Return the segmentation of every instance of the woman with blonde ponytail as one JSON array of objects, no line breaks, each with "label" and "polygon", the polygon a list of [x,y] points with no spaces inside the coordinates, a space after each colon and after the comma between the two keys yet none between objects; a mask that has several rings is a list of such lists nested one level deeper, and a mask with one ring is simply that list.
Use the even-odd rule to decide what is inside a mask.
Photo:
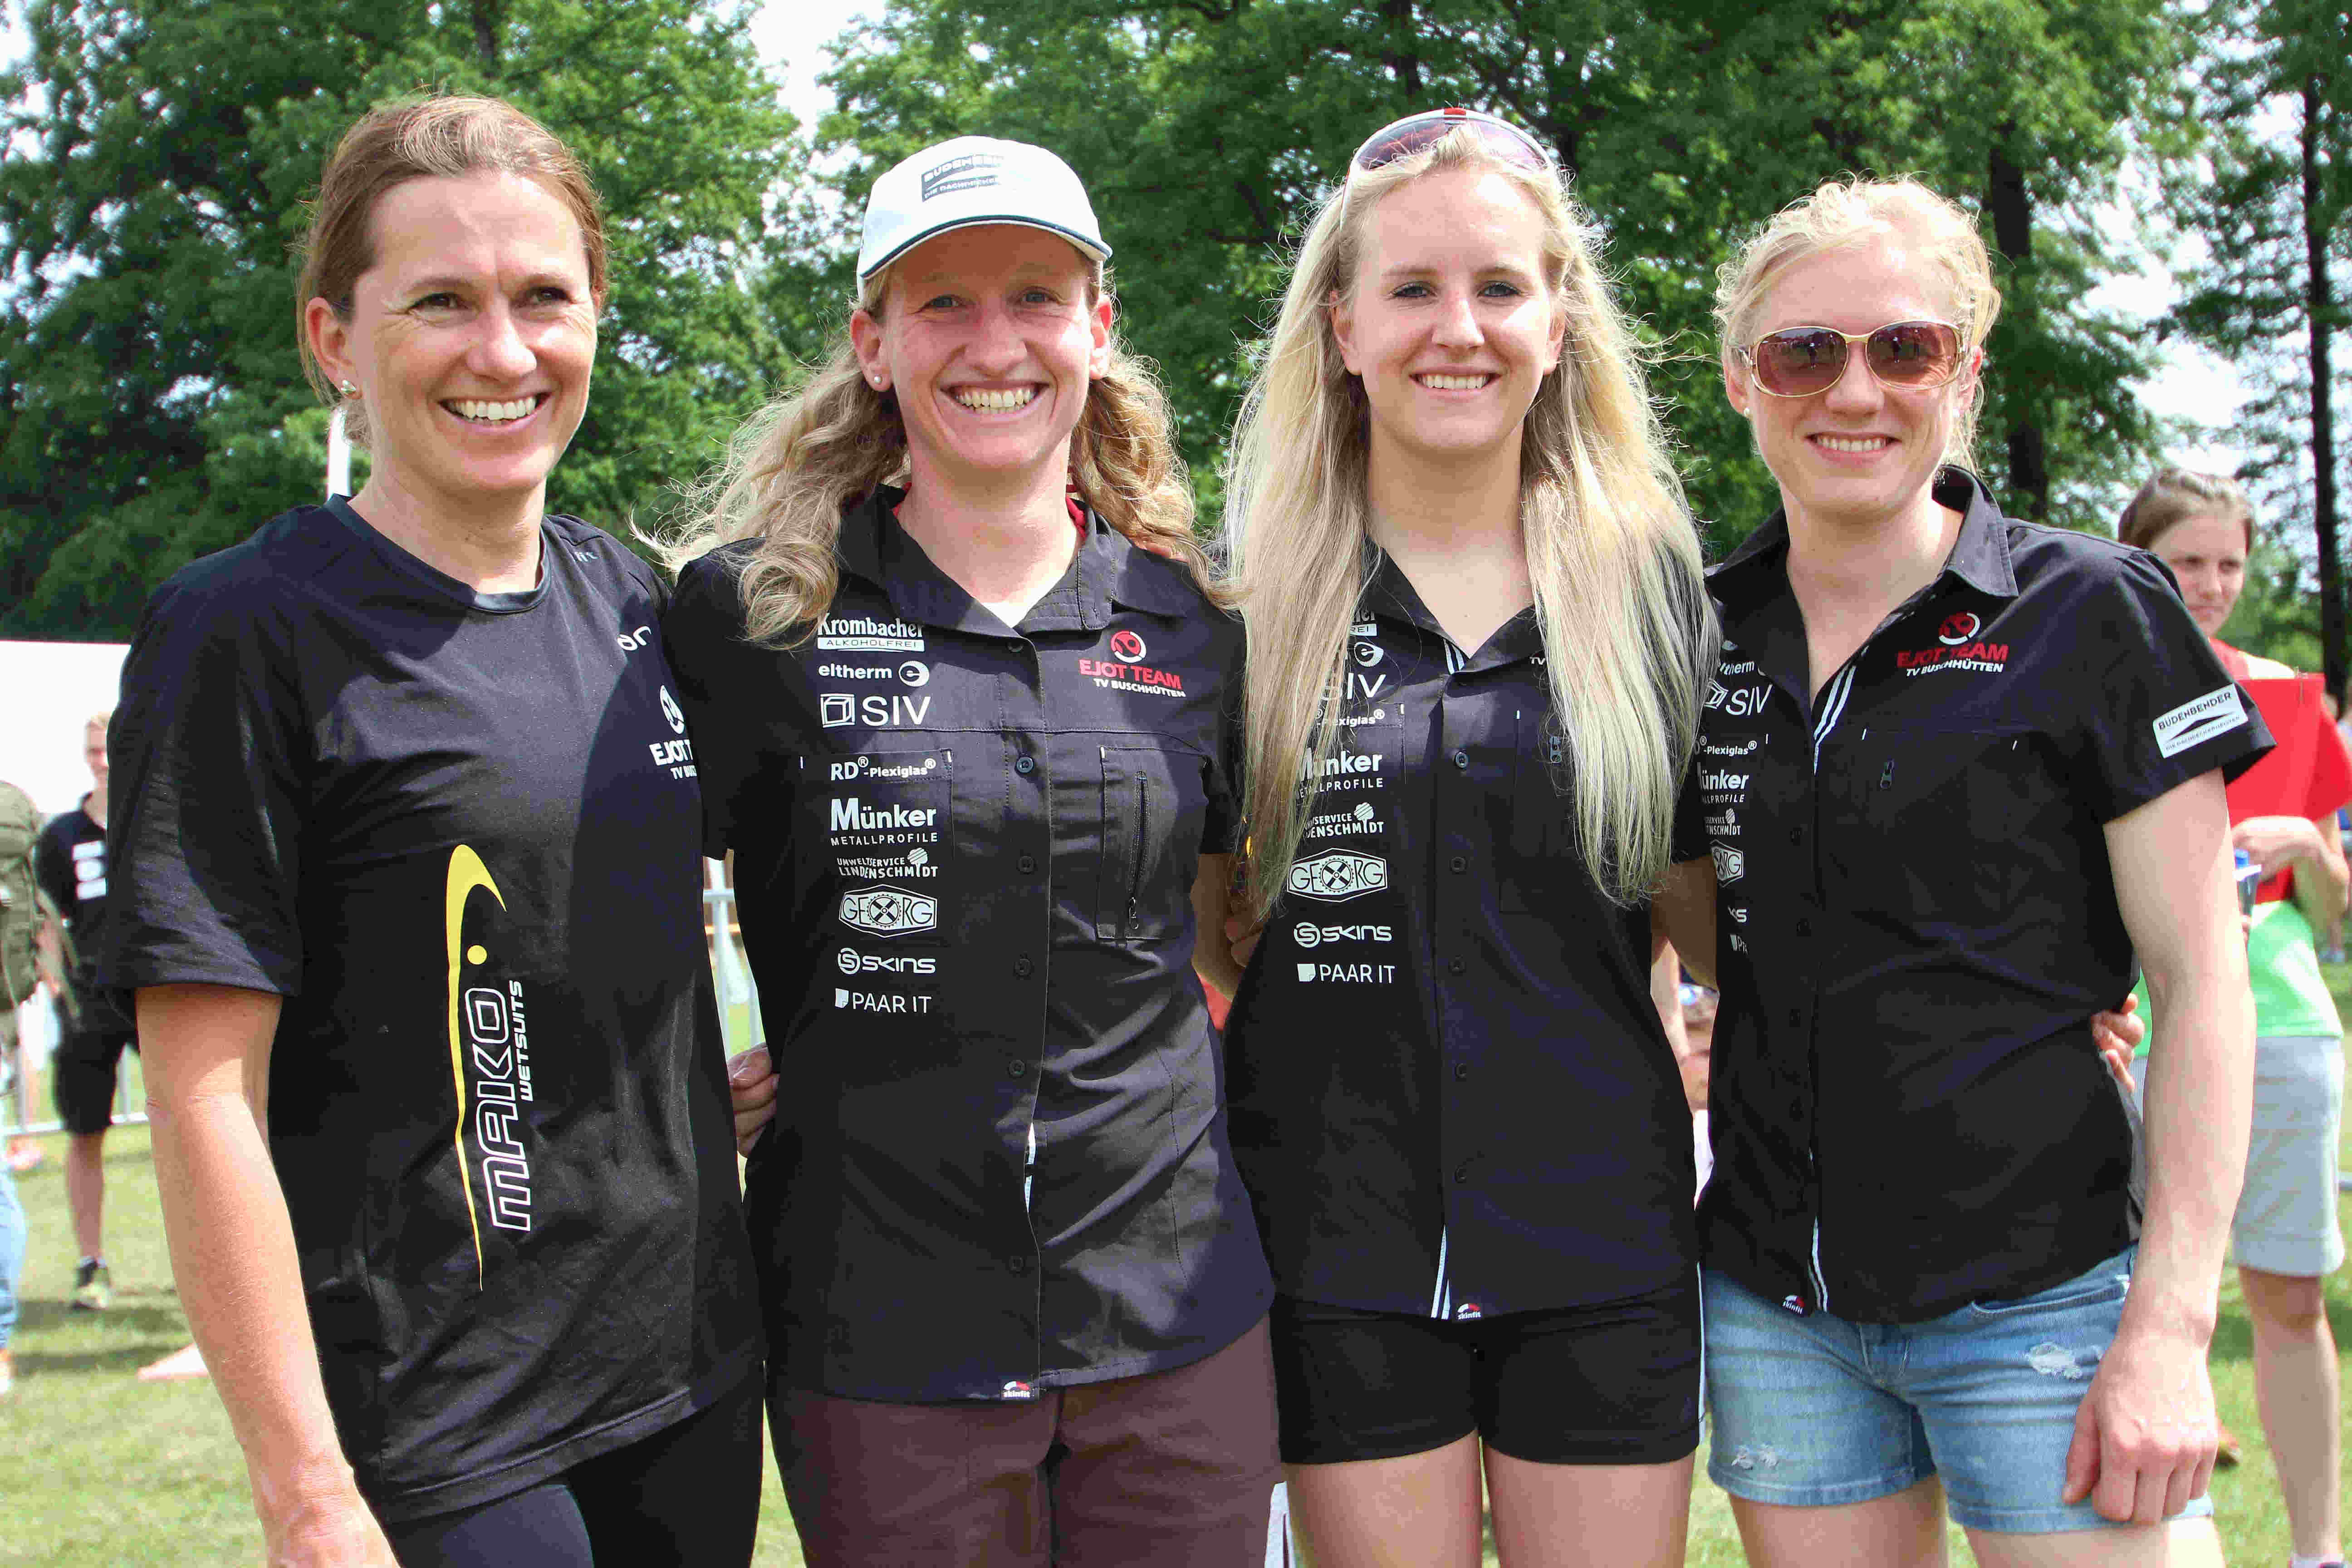
[{"label": "woman with blonde ponytail", "polygon": [[1479,1562],[1482,1475],[1505,1564],[1680,1563],[1697,1426],[1699,1343],[1689,1121],[1675,1059],[1650,997],[1651,891],[1667,868],[1675,795],[1693,746],[1714,641],[1697,541],[1641,378],[1639,350],[1598,268],[1596,234],[1570,204],[1550,154],[1507,121],[1454,109],[1402,119],[1370,137],[1310,226],[1236,435],[1225,531],[1249,636],[1244,760],[1249,862],[1244,925],[1263,925],[1229,1024],[1234,1138],[1275,1269],[1275,1358],[1293,1513],[1323,1568]]},{"label": "woman with blonde ponytail", "polygon": [[[1265,1260],[1228,1147],[1207,998],[1192,967],[1199,911],[1223,918],[1237,808],[1229,717],[1238,697],[1243,634],[1208,584],[1159,389],[1115,336],[1103,238],[1076,175],[1045,150],[965,137],[919,152],[877,181],[866,209],[858,307],[825,366],[745,430],[674,559],[685,564],[663,631],[692,737],[654,750],[701,781],[711,855],[732,851],[746,940],[772,1038],[737,1069],[739,1123],[774,1120],[750,1141],[746,1199],[770,1336],[769,1415],[788,1500],[811,1565],[1259,1563],[1277,1487]],[[1223,990],[1236,979],[1221,940],[1198,956]]]}]

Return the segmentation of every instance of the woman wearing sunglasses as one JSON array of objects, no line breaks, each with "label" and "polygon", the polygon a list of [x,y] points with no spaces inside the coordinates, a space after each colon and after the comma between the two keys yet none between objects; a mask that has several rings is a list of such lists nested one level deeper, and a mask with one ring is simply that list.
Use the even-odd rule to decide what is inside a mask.
[{"label": "woman wearing sunglasses", "polygon": [[1244,777],[1251,843],[1246,921],[1264,923],[1228,1025],[1233,1135],[1276,1272],[1275,1361],[1293,1512],[1322,1568],[1478,1563],[1482,1479],[1505,1564],[1680,1563],[1697,1427],[1699,1347],[1689,1114],[1647,982],[1654,952],[1647,893],[1666,868],[1675,789],[1689,757],[1713,645],[1697,542],[1641,382],[1635,344],[1597,268],[1597,239],[1540,146],[1507,122],[1452,109],[1401,121],[1370,138],[1310,226],[1238,429],[1225,523],[1249,632]]},{"label": "woman wearing sunglasses", "polygon": [[[1725,384],[1780,486],[1783,507],[1710,576],[1725,639],[1680,819],[1667,910],[1717,917],[1720,938],[1680,944],[1714,961],[1722,992],[1711,1096],[1716,1173],[1702,1204],[1714,1479],[1729,1492],[1751,1563],[1940,1563],[1947,1506],[1986,1564],[2159,1562],[2165,1517],[2205,1511],[2215,1420],[2204,1364],[2223,1237],[2245,1154],[2251,1038],[2243,952],[2234,926],[2223,781],[2267,750],[2268,737],[2151,557],[2094,536],[2008,521],[1968,467],[1986,337],[2000,307],[1985,248],[1969,216],[1912,181],[1832,183],[1778,216],[1721,275]],[[2128,984],[2136,957],[2168,1022],[2167,1047],[2148,1085],[2146,1202],[2130,1190],[2132,1140],[2123,1104],[2079,1031]]]},{"label": "woman wearing sunglasses", "polygon": [[965,137],[919,152],[877,181],[866,208],[856,307],[825,364],[744,432],[684,569],[664,635],[694,733],[712,852],[733,851],[749,952],[773,1032],[775,1123],[751,1147],[746,1194],[772,1345],[768,1406],[781,1475],[810,1564],[1258,1563],[1277,1486],[1264,1258],[1226,1142],[1214,1033],[1193,965],[1197,909],[1222,917],[1235,805],[1227,725],[1242,660],[1241,628],[1211,600],[1159,389],[1115,335],[1105,242],[1076,175],[1042,148]]}]

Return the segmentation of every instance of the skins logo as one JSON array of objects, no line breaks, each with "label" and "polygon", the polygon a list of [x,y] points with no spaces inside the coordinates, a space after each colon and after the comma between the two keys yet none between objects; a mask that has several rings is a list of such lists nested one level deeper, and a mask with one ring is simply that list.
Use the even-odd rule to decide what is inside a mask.
[{"label": "skins logo", "polygon": [[1972,613],[1959,612],[1946,617],[1937,632],[1937,640],[1948,647],[1967,643],[1976,637],[1981,626],[1979,617]]},{"label": "skins logo", "polygon": [[[462,843],[452,849],[445,880],[445,942],[446,963],[446,1026],[457,1110],[453,1137],[477,1258],[478,1289],[487,1280],[480,1223],[466,1143],[470,1124],[482,1158],[486,1201],[494,1227],[528,1231],[531,1226],[529,1163],[518,1137],[521,1119],[516,1101],[530,1098],[527,1026],[520,1006],[520,985],[467,987],[464,966],[485,964],[489,955],[482,945],[463,943],[464,917],[473,891],[487,891],[503,912],[503,898],[476,850]],[[475,1091],[468,1100],[469,1058]]]},{"label": "skins logo", "polygon": [[1298,862],[1292,867],[1286,884],[1288,890],[1300,897],[1328,902],[1346,901],[1389,887],[1388,866],[1382,858],[1334,849]]},{"label": "skins logo", "polygon": [[845,925],[878,936],[893,936],[934,930],[938,927],[938,900],[886,885],[853,890],[843,897],[838,915]]},{"label": "skins logo", "polygon": [[1326,942],[1360,941],[1373,942],[1387,942],[1392,940],[1391,927],[1381,924],[1362,924],[1323,926],[1303,921],[1294,925],[1293,939],[1301,949],[1312,949]]},{"label": "skins logo", "polygon": [[1113,634],[1108,644],[1109,651],[1118,661],[1130,663],[1142,659],[1146,655],[1147,647],[1140,637],[1132,631],[1123,629]]}]

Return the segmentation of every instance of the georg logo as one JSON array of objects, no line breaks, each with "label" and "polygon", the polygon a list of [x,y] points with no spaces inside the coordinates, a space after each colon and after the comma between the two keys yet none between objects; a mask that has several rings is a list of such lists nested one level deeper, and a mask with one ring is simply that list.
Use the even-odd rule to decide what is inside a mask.
[{"label": "georg logo", "polygon": [[1718,882],[1727,883],[1738,879],[1744,873],[1744,852],[1717,844],[1712,849]]},{"label": "georg logo", "polygon": [[1957,646],[1968,642],[1976,637],[1981,626],[1979,617],[1971,612],[1959,612],[1946,617],[1937,631],[1938,641],[1947,646]]},{"label": "georg logo", "polygon": [[853,890],[843,897],[839,915],[844,925],[878,936],[895,936],[938,929],[938,900],[886,885]]},{"label": "georg logo", "polygon": [[1123,629],[1113,634],[1108,644],[1109,650],[1115,658],[1131,663],[1145,658],[1147,647],[1142,638],[1132,631]]},{"label": "georg logo", "polygon": [[1334,849],[1298,862],[1291,868],[1286,884],[1289,892],[1319,901],[1340,902],[1388,888],[1388,866],[1382,858]]}]

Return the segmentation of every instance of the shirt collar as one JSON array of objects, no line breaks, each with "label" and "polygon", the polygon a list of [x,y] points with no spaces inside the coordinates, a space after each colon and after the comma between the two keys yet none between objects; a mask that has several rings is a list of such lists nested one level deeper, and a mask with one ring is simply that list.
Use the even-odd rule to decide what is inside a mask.
[{"label": "shirt collar", "polygon": [[[1366,613],[1402,620],[1442,640],[1451,640],[1402,570],[1385,552],[1367,541],[1365,563],[1368,582],[1360,600]],[[1474,650],[1463,668],[1471,671],[1497,668],[1541,655],[1544,650],[1534,608],[1529,606],[1505,622],[1479,649]]]},{"label": "shirt collar", "polygon": [[[1099,630],[1108,625],[1115,606],[1178,617],[1192,615],[1202,604],[1180,563],[1161,562],[1139,550],[1083,501],[1077,501],[1086,532],[1068,571],[1022,618],[1020,632]],[[908,492],[901,487],[883,485],[845,509],[835,551],[843,572],[881,589],[898,616],[914,623],[1000,637],[1007,634],[1001,623],[934,563],[898,521],[894,512]]]},{"label": "shirt collar", "polygon": [[[1962,513],[1961,526],[1937,581],[1938,586],[1946,576],[1957,577],[1989,595],[2011,599],[2018,591],[2009,544],[2007,522],[1980,480],[1965,469],[1948,466],[1937,472],[1932,493],[1938,503]],[[1731,610],[1748,609],[1775,591],[1787,592],[1786,555],[1789,539],[1785,510],[1776,510],[1764,524],[1709,573],[1710,590]]]}]

